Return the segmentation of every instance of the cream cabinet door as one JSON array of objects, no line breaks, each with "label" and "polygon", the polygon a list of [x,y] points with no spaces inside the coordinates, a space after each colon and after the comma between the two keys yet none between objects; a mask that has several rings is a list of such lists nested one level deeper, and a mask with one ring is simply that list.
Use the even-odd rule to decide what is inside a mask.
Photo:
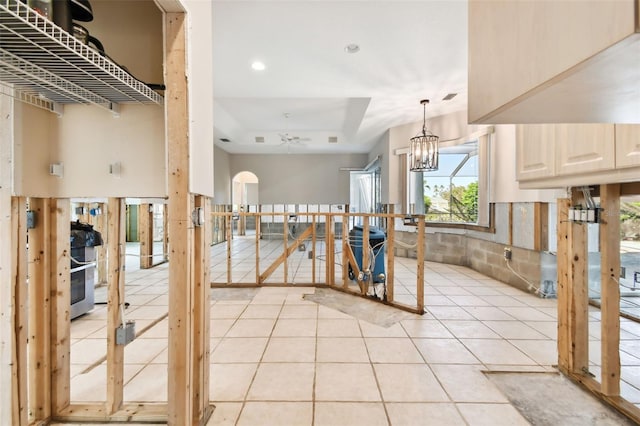
[{"label": "cream cabinet door", "polygon": [[614,124],[555,124],[556,163],[556,175],[563,175],[582,174],[595,171],[614,170],[615,164]]},{"label": "cream cabinet door", "polygon": [[524,181],[554,176],[555,171],[555,153],[554,142],[555,136],[554,125],[542,124],[516,125],[516,159],[517,181]]},{"label": "cream cabinet door", "polygon": [[640,125],[634,124],[615,124],[615,147],[616,151],[615,156],[616,160],[616,168],[622,168],[636,166],[640,166]]}]

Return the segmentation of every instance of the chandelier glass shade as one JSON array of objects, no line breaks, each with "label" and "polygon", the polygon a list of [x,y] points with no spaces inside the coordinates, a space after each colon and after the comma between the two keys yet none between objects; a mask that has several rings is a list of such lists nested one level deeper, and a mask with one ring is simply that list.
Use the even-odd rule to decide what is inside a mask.
[{"label": "chandelier glass shade", "polygon": [[410,170],[415,172],[434,171],[438,170],[439,144],[439,137],[435,135],[426,129],[426,105],[430,100],[422,100],[421,103],[423,106],[423,125],[421,133],[410,139],[410,150],[409,154],[410,164]]}]

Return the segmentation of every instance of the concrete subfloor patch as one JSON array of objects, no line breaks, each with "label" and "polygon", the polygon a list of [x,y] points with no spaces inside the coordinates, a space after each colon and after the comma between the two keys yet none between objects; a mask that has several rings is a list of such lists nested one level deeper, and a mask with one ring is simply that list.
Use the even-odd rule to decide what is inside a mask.
[{"label": "concrete subfloor patch", "polygon": [[413,314],[391,306],[385,305],[381,303],[327,288],[316,288],[314,294],[305,294],[302,298],[339,311],[354,317],[385,328],[390,327],[400,321],[407,319],[421,318],[418,314]]},{"label": "concrete subfloor patch", "polygon": [[211,288],[211,300],[252,300],[259,290],[259,288],[250,287],[248,288]]},{"label": "concrete subfloor patch", "polygon": [[487,376],[505,395],[513,405],[534,426],[582,426],[587,425],[610,426],[631,426],[635,424],[631,421],[564,376],[558,373],[499,372],[487,372]]}]

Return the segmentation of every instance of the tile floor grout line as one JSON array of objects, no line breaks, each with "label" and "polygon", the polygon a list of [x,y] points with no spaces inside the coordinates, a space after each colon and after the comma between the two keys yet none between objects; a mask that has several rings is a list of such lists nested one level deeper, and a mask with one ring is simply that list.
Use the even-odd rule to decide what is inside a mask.
[{"label": "tile floor grout line", "polygon": [[367,355],[369,362],[369,367],[371,368],[378,391],[380,398],[381,403],[386,417],[387,423],[390,426],[392,425],[386,402],[385,401],[378,376],[372,360],[368,345],[367,345],[366,341],[360,320],[358,320],[357,323],[361,333],[363,342]]}]

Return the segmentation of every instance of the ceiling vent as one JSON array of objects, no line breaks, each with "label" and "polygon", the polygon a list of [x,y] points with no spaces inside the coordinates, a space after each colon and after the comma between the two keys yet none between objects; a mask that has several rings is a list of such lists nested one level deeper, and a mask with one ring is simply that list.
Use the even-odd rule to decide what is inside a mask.
[{"label": "ceiling vent", "polygon": [[255,138],[255,142],[258,143],[263,143],[265,142],[265,138],[261,136],[256,136]]},{"label": "ceiling vent", "polygon": [[441,100],[446,101],[453,99],[456,95],[457,97],[457,93],[449,93]]},{"label": "ceiling vent", "polygon": [[220,138],[220,141],[226,143],[232,142],[229,140],[231,139],[224,138]]},{"label": "ceiling vent", "polygon": [[335,136],[329,136],[328,139],[328,143],[336,143],[338,142],[338,138]]}]

